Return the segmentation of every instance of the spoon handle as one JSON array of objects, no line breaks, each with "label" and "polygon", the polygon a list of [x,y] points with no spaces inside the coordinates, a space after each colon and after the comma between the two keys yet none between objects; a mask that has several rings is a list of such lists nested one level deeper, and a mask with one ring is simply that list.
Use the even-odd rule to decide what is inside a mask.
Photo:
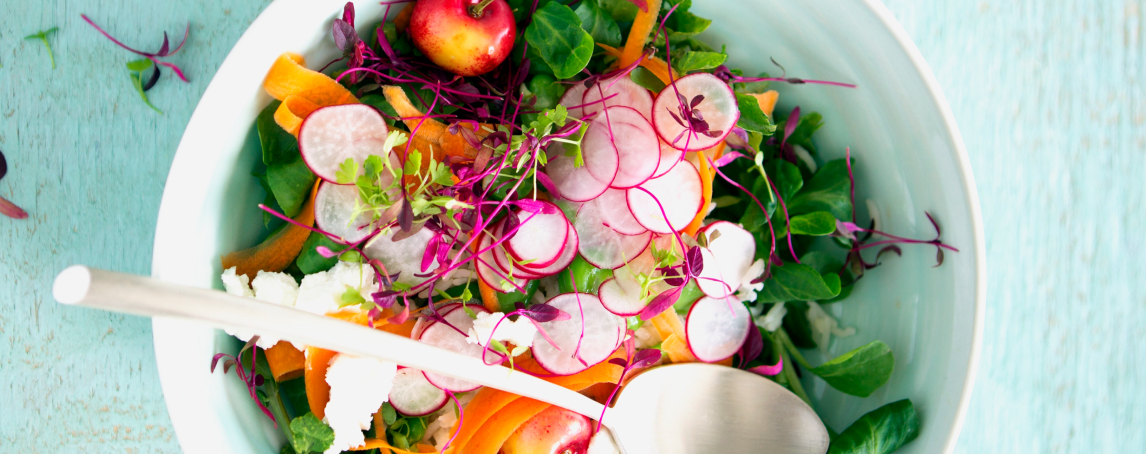
[{"label": "spoon handle", "polygon": [[599,418],[604,407],[588,397],[544,380],[500,366],[488,366],[478,359],[419,342],[408,338],[329,317],[317,315],[295,309],[216,291],[169,283],[152,278],[95,269],[75,264],[61,272],[54,281],[53,294],[59,303],[95,308],[141,316],[177,318],[198,321],[213,327],[252,332],[339,352],[382,359],[405,366],[458,378],[559,406],[594,419]]}]

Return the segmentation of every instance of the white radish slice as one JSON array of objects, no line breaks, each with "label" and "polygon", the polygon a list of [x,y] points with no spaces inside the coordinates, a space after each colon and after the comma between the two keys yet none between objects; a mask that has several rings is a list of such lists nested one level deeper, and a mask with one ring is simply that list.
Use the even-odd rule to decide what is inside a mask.
[{"label": "white radish slice", "polygon": [[572,84],[560,100],[559,104],[567,108],[569,117],[581,119],[586,115],[582,107],[584,94],[586,93],[587,88],[582,81]]},{"label": "white radish slice", "polygon": [[605,269],[615,268],[622,265],[627,261],[635,258],[643,252],[651,240],[651,233],[647,232],[637,235],[624,235],[609,227],[606,223],[598,204],[594,203],[588,203],[583,206],[578,213],[574,226],[578,232],[579,240],[578,250],[584,259],[598,268]]},{"label": "white radish slice", "polygon": [[[652,121],[660,137],[674,147],[682,150],[693,151],[709,148],[719,143],[729,134],[739,118],[739,110],[734,93],[730,86],[719,78],[709,73],[696,73],[678,79],[659,93],[654,103]],[[707,123],[707,133],[695,129],[702,123]],[[691,122],[681,110],[687,110],[693,113]],[[691,123],[694,129],[688,128]]]},{"label": "white radish slice", "polygon": [[[410,337],[415,340],[418,340],[425,328],[438,322],[427,317],[418,317],[412,329]],[[463,306],[461,303],[448,303],[437,307],[437,312],[443,316]]]},{"label": "white radish slice", "polygon": [[579,237],[573,225],[569,224],[567,228],[567,237],[564,248],[560,256],[551,264],[544,267],[535,267],[531,265],[523,265],[524,270],[545,276],[549,276],[557,274],[569,266],[575,258],[578,250],[578,246],[580,242]]},{"label": "white radish slice", "polygon": [[694,303],[688,314],[686,322],[686,336],[690,350],[699,360],[707,362],[715,362],[723,360],[731,356],[739,350],[746,340],[751,326],[751,317],[746,307],[734,298],[718,298],[704,297]]},{"label": "white radish slice", "polygon": [[[473,319],[463,310],[453,310],[443,316],[446,323],[438,322],[426,327],[419,338],[421,342],[475,358],[481,358],[483,347],[477,344],[472,344],[467,341],[468,334],[473,325]],[[433,385],[445,390],[456,392],[466,392],[479,388],[479,384],[430,372],[422,372]],[[501,355],[491,349],[486,352],[485,362],[493,364],[501,361]],[[488,312],[485,308],[474,304],[471,309],[476,312]]]},{"label": "white radish slice", "polygon": [[540,332],[535,335],[532,348],[532,355],[546,371],[559,375],[571,375],[582,371],[607,359],[621,343],[625,328],[624,319],[611,313],[604,308],[597,297],[586,293],[566,293],[550,299],[548,304],[569,314],[570,318],[565,320],[545,322],[540,324],[558,348],[549,343]]},{"label": "white radish slice", "polygon": [[444,406],[449,399],[445,392],[428,381],[420,370],[411,368],[403,368],[398,370],[389,393],[388,400],[395,410],[406,416],[423,416],[435,412]]},{"label": "white radish slice", "polygon": [[653,98],[649,91],[632,80],[626,73],[606,80],[601,80],[584,92],[583,101],[585,105],[583,109],[585,115],[592,115],[612,106],[626,106],[634,109],[642,116],[647,119],[651,119],[651,112],[653,105]]},{"label": "white radish slice", "polygon": [[318,228],[336,236],[341,237],[344,241],[352,243],[360,241],[374,231],[370,225],[373,217],[368,213],[360,213],[356,218],[351,219],[355,211],[355,203],[361,203],[358,187],[351,185],[339,185],[324,181],[318,188],[314,202],[315,222]]},{"label": "white radish slice", "polygon": [[[701,290],[711,297],[718,298],[729,296],[739,289],[755,257],[755,240],[751,233],[738,225],[725,221],[718,221],[701,229],[709,239],[707,250],[711,255],[704,258],[704,266],[698,284]],[[706,276],[715,277],[722,282],[704,279]]]},{"label": "white radish slice", "polygon": [[[619,155],[619,166],[610,185],[615,188],[625,189],[642,183],[652,177],[658,166],[660,150],[657,135],[651,124],[634,109],[622,106],[612,106],[596,116],[583,138],[583,147],[602,146],[602,142],[610,142]],[[599,180],[603,181],[606,177],[590,168],[590,172]]]},{"label": "white radish slice", "polygon": [[657,169],[653,175],[653,179],[662,176],[672,169],[675,165],[685,158],[685,152],[676,149],[662,140],[660,142],[660,155]]},{"label": "white radish slice", "polygon": [[647,302],[644,299],[640,298],[639,287],[636,292],[630,292],[619,283],[616,278],[610,278],[602,283],[598,289],[598,295],[603,306],[612,313],[621,316],[630,316],[639,314],[641,310],[647,306]]},{"label": "white radish slice", "polygon": [[493,254],[494,259],[498,267],[503,270],[510,270],[515,278],[528,279],[528,280],[539,279],[545,277],[526,270],[524,266],[513,263],[514,258],[505,250],[504,243],[494,246]]},{"label": "white radish slice", "polygon": [[597,198],[586,204],[594,204],[599,212],[603,223],[619,233],[625,235],[640,235],[648,230],[637,221],[628,208],[625,190],[610,188]]},{"label": "white radish slice", "polygon": [[680,162],[663,176],[651,179],[638,187],[627,190],[628,207],[638,222],[651,231],[658,233],[670,233],[681,230],[689,224],[700,210],[703,202],[702,195],[702,185],[699,173],[691,163]]},{"label": "white radish slice", "polygon": [[[393,241],[394,231],[387,234],[381,234],[370,240],[363,249],[363,253],[369,258],[381,261],[390,274],[398,273],[397,282],[409,285],[417,285],[429,278],[416,276],[437,270],[438,264],[434,258],[426,272],[422,271],[421,264],[424,253],[434,235],[433,231],[427,228],[423,228],[414,234],[398,241]],[[355,189],[355,186],[347,186]]]},{"label": "white radish slice", "polygon": [[[474,260],[475,268],[479,278],[487,285],[499,292],[506,293],[501,284],[510,280],[518,287],[524,287],[527,280],[519,276],[511,276],[508,270],[501,267],[497,262],[494,255],[494,251],[491,247],[491,249],[482,253]],[[492,243],[490,235],[484,235],[478,242],[480,251],[488,248]]]},{"label": "white radish slice", "polygon": [[329,182],[335,182],[341,164],[349,157],[361,165],[365,159],[371,155],[387,157],[390,150],[382,148],[389,132],[382,115],[373,108],[364,104],[349,104],[318,108],[307,116],[299,129],[298,138],[301,156],[315,175]]},{"label": "white radish slice", "polygon": [[[611,181],[605,182],[598,180],[590,174],[586,166],[576,167],[574,158],[563,155],[562,150],[556,155],[550,158],[546,167],[545,172],[553,182],[560,196],[565,199],[576,202],[587,202],[599,196],[608,188]],[[557,144],[551,148],[559,150],[564,149]]]},{"label": "white radish slice", "polygon": [[551,264],[560,256],[567,238],[567,230],[568,221],[560,208],[551,203],[542,201],[543,204],[549,205],[553,212],[549,214],[520,211],[517,215],[521,223],[514,236],[505,242],[506,250],[519,261],[539,266],[546,266]]}]

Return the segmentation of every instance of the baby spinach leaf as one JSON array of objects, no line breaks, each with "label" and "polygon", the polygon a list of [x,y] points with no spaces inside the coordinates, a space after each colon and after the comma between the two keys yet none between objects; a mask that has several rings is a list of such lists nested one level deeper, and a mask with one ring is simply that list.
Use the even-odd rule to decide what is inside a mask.
[{"label": "baby spinach leaf", "polygon": [[526,86],[528,93],[533,95],[536,100],[532,110],[542,111],[556,107],[566,90],[566,85],[558,83],[554,77],[544,74],[533,77]]},{"label": "baby spinach leaf", "polygon": [[293,160],[286,162],[278,162],[268,166],[267,171],[268,184],[284,214],[289,217],[296,216],[308,198],[316,178],[309,168],[300,156],[296,156]]},{"label": "baby spinach leaf", "polygon": [[256,120],[256,128],[259,136],[262,153],[262,162],[268,166],[273,163],[290,160],[299,155],[299,147],[295,138],[276,123],[274,116],[281,103],[280,101],[275,100],[262,110]]},{"label": "baby spinach leaf", "polygon": [[889,454],[918,437],[921,424],[910,400],[904,399],[886,405],[866,414],[833,439],[830,444],[828,454]]},{"label": "baby spinach leaf", "polygon": [[616,22],[631,22],[635,19],[636,15],[639,10],[637,6],[628,0],[598,0],[599,6],[613,18]]},{"label": "baby spinach leaf", "polygon": [[828,384],[844,393],[861,397],[868,397],[877,389],[885,384],[889,379],[894,367],[894,357],[889,347],[883,341],[875,341],[862,347],[858,348],[810,370],[813,373],[825,380]]},{"label": "baby spinach leaf", "polygon": [[[560,293],[567,293],[577,291],[585,293],[591,293],[595,295],[600,284],[611,277],[613,273],[612,270],[597,268],[578,255],[570,265],[558,275],[558,282]],[[574,281],[577,284],[575,289],[573,285]]]},{"label": "baby spinach leaf", "polygon": [[672,62],[675,69],[679,72],[687,74],[691,72],[714,68],[718,67],[726,61],[727,55],[722,53],[702,51],[687,51],[677,54],[675,51]]},{"label": "baby spinach leaf", "polygon": [[840,290],[840,282],[838,276],[833,274],[823,275],[808,265],[792,263],[787,263],[782,266],[772,267],[772,277],[765,280],[763,289],[758,294],[757,302],[775,302],[819,300],[831,298],[837,295]]},{"label": "baby spinach leaf", "polygon": [[308,412],[307,414],[296,418],[290,422],[290,427],[293,434],[293,438],[291,442],[296,452],[302,453],[317,452],[323,452],[330,447],[334,439],[334,431],[325,423],[320,420],[312,413]]},{"label": "baby spinach leaf", "polygon": [[362,97],[360,100],[361,103],[374,107],[386,115],[388,121],[392,118],[401,118],[397,112],[382,95],[370,94]]},{"label": "baby spinach leaf", "polygon": [[792,301],[786,303],[787,313],[783,319],[782,324],[784,331],[796,347],[806,349],[816,348],[817,344],[812,335],[810,323],[807,317],[808,307],[807,303],[803,301]]},{"label": "baby spinach leaf", "polygon": [[839,259],[826,252],[820,251],[813,251],[807,253],[800,257],[800,262],[811,267],[821,274],[835,273],[839,271],[844,263]]},{"label": "baby spinach leaf", "polygon": [[296,264],[301,271],[305,274],[311,274],[332,269],[337,263],[338,257],[325,258],[316,251],[316,247],[324,246],[335,252],[340,252],[346,248],[346,246],[340,245],[331,240],[324,235],[316,232],[311,232],[305,241],[299,255],[296,259]]},{"label": "baby spinach leaf", "polygon": [[574,12],[580,17],[582,28],[591,35],[595,42],[618,48],[621,44],[622,38],[620,30],[615,20],[605,11],[599,7],[596,0],[583,0]]},{"label": "baby spinach leaf", "polygon": [[771,118],[763,112],[759,105],[758,101],[755,97],[739,93],[735,93],[741,115],[736,125],[748,131],[753,131],[761,133],[765,135],[771,135],[775,132],[776,127]]},{"label": "baby spinach leaf", "polygon": [[660,93],[667,85],[651,72],[644,68],[637,66],[630,74],[630,78],[639,85],[651,91]]},{"label": "baby spinach leaf", "polygon": [[777,204],[774,198],[769,195],[768,183],[761,177],[757,176],[750,189],[752,192],[768,212],[766,215],[761,210],[760,206],[753,201],[748,206],[741,218],[740,223],[748,230],[757,234],[758,238],[762,235],[766,236],[771,234],[768,228],[768,220],[775,212]]},{"label": "baby spinach leaf", "polygon": [[788,204],[789,215],[793,216],[818,211],[827,211],[840,220],[851,221],[853,209],[850,197],[850,182],[847,170],[847,165],[844,159],[837,159],[829,162],[819,169],[807,184]]},{"label": "baby spinach leaf", "polygon": [[789,138],[788,143],[801,146],[813,154],[817,151],[811,139],[813,133],[823,126],[822,116],[816,112],[812,112],[801,116],[797,127]]},{"label": "baby spinach leaf", "polygon": [[569,79],[585,68],[592,56],[594,45],[593,37],[581,27],[581,18],[569,7],[556,2],[550,2],[536,12],[524,35],[530,46],[536,48],[542,60],[552,68],[555,76],[559,79]]},{"label": "baby spinach leaf", "polygon": [[[791,200],[793,196],[803,187],[804,181],[799,169],[796,165],[781,159],[774,159],[764,163],[763,167],[778,190],[779,196],[786,200]],[[792,209],[789,204],[789,211]]]},{"label": "baby spinach leaf", "polygon": [[831,213],[824,211],[819,211],[802,215],[790,217],[790,233],[800,235],[823,236],[833,233],[836,229],[836,219]]}]

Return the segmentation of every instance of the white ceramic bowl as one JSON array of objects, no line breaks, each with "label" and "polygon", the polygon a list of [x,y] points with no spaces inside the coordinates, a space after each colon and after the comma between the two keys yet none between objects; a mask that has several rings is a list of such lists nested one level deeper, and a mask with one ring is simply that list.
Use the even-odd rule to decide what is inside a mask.
[{"label": "white ceramic bowl", "polygon": [[[715,21],[704,37],[711,43],[729,43],[730,64],[750,72],[778,72],[769,62],[769,56],[784,64],[791,76],[856,83],[859,89],[774,84],[781,92],[780,109],[790,109],[794,104],[823,114],[826,126],[816,137],[825,158],[840,158],[848,145],[856,158],[859,213],[868,197],[878,202],[886,230],[918,238],[934,234],[923,213],[934,213],[944,229],[944,239],[962,251],[948,254],[944,266],[933,269],[934,249],[905,246],[903,258],[891,258],[862,280],[848,301],[828,306],[844,325],[856,327],[857,335],[831,343],[833,356],[878,338],[888,343],[896,354],[896,369],[889,383],[866,400],[840,394],[812,377],[805,381],[827,423],[838,432],[866,412],[890,401],[911,397],[922,417],[922,435],[902,453],[935,453],[952,451],[970,395],[980,341],[985,300],[985,248],[976,192],[967,156],[949,108],[931,72],[899,24],[877,0],[695,0],[694,11]],[[277,0],[262,13],[235,46],[206,91],[188,125],[168,178],[157,225],[152,274],[165,280],[202,287],[219,287],[220,255],[251,245],[259,231],[262,191],[250,173],[259,158],[253,120],[270,99],[260,87],[266,70],[282,51],[302,52],[313,65],[334,58],[337,52],[329,37],[330,23],[341,11],[343,0]],[[185,453],[276,453],[284,440],[254,406],[236,377],[208,373],[209,360],[216,351],[234,349],[234,341],[220,332],[184,322],[156,319],[153,324],[158,367],[171,419]],[[366,28],[384,11],[377,1],[356,2],[360,26]]]}]

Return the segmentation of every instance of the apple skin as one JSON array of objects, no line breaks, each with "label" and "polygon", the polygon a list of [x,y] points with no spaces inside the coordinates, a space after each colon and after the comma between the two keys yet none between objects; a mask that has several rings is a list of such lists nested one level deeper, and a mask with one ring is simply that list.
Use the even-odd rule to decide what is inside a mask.
[{"label": "apple skin", "polygon": [[482,0],[418,0],[412,13],[408,30],[416,47],[432,61],[443,68],[461,76],[477,76],[491,71],[507,58],[513,47],[516,34],[516,25],[512,10],[505,0],[494,0],[485,7],[479,19],[470,15],[470,8]]},{"label": "apple skin", "polygon": [[504,454],[586,454],[593,432],[593,423],[589,418],[559,407],[551,406],[529,420],[517,429],[503,445],[500,452]]}]

